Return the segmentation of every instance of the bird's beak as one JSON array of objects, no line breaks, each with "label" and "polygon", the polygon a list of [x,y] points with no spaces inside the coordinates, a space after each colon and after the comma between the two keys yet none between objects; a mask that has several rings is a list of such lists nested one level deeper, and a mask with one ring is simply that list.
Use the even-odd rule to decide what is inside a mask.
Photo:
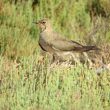
[{"label": "bird's beak", "polygon": [[39,22],[33,22],[31,23],[38,24],[39,24]]}]

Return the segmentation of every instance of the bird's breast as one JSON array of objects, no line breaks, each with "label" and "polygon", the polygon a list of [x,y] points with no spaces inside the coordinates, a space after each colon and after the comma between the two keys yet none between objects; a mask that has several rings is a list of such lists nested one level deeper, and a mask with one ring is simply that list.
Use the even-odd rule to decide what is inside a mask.
[{"label": "bird's breast", "polygon": [[44,33],[44,32],[40,34],[40,39],[43,39],[46,43],[51,44],[52,43],[54,39],[53,35],[49,33]]}]

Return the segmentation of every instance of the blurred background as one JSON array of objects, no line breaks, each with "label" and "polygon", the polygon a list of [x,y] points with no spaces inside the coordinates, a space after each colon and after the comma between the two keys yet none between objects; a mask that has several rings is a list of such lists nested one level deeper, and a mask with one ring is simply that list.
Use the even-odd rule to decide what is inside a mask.
[{"label": "blurred background", "polygon": [[[0,110],[110,110],[110,0],[0,0]],[[42,19],[43,18],[49,18],[53,25],[54,30],[64,35],[64,36],[81,43],[85,45],[95,45],[101,49],[101,52],[94,51],[86,53],[86,58],[94,64],[92,66],[85,63],[83,64],[81,63],[70,66],[57,65],[53,67],[48,63],[47,59],[43,63],[39,63],[40,49],[38,45],[39,33],[40,31],[38,27],[31,22]],[[81,58],[85,61],[84,57]],[[97,61],[99,65],[97,67]]]},{"label": "blurred background", "polygon": [[39,35],[39,31],[38,27],[34,24],[31,22],[39,20],[43,18],[48,18],[52,21],[54,30],[61,33],[67,37],[69,38],[77,41],[84,44],[103,46],[104,49],[105,47],[109,45],[110,39],[110,1],[108,0],[57,0],[0,0],[0,55],[6,56],[12,59],[18,58],[22,56],[27,56],[32,54],[35,53],[35,54],[39,52],[38,44],[37,42]]}]

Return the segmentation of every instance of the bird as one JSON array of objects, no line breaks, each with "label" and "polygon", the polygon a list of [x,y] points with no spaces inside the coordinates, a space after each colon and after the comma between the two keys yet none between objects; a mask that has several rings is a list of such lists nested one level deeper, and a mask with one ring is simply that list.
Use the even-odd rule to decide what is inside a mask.
[{"label": "bird", "polygon": [[39,40],[38,42],[42,50],[51,54],[56,55],[62,54],[64,53],[66,54],[76,52],[86,52],[92,50],[98,50],[99,48],[95,46],[86,46],[79,43],[75,41],[69,39],[61,34],[58,33],[54,31],[51,23],[49,19],[47,18],[43,18],[45,19],[42,19],[36,22],[33,23],[37,24],[40,27],[41,31],[39,36]]}]

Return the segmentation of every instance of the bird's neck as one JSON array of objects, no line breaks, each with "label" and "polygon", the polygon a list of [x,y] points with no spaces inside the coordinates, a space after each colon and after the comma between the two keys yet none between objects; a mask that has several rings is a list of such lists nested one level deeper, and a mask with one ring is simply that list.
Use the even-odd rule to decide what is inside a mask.
[{"label": "bird's neck", "polygon": [[49,35],[52,34],[53,30],[52,28],[47,27],[41,31],[44,32],[44,33]]}]

